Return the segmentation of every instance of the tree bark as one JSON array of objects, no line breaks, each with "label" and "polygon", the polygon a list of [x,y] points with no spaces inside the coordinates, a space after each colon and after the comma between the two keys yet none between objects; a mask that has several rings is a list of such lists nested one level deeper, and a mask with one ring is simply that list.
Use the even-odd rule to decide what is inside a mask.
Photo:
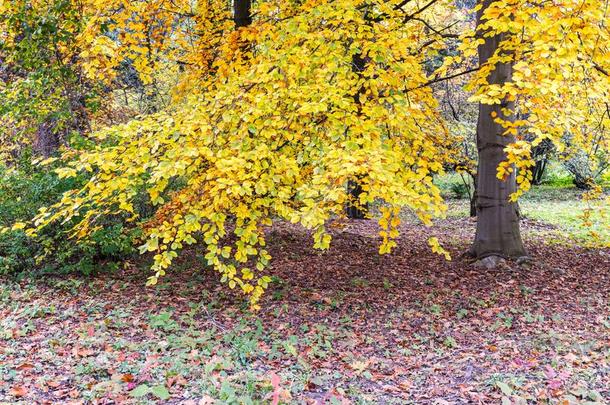
[{"label": "tree bark", "polygon": [[32,147],[34,154],[47,158],[53,155],[58,151],[60,144],[60,138],[56,131],[56,123],[54,119],[47,119],[47,120],[38,125],[35,135]]},{"label": "tree bark", "polygon": [[[475,238],[470,253],[480,259],[490,256],[498,256],[506,258],[517,258],[527,256],[520,234],[518,205],[509,201],[510,195],[516,191],[516,174],[514,170],[506,180],[500,180],[496,177],[498,165],[507,158],[504,150],[506,146],[515,141],[515,136],[504,135],[505,130],[503,126],[493,121],[492,112],[506,120],[514,120],[514,116],[505,116],[502,112],[502,108],[514,110],[514,102],[504,100],[501,104],[488,105],[480,104],[477,128],[477,146],[479,159],[478,168],[477,201],[477,226]],[[484,65],[497,50],[503,38],[501,35],[484,38],[485,42],[478,47],[480,65]],[[499,63],[491,73],[488,79],[489,84],[501,84],[512,80],[512,63]],[[479,0],[482,7],[478,12],[476,24],[480,25],[483,12],[494,0]]]},{"label": "tree bark", "polygon": [[472,196],[470,196],[470,210],[469,214],[471,218],[473,218],[477,216],[477,187],[478,182],[477,178],[477,174],[472,174],[474,175],[471,175],[473,183],[473,189]]},{"label": "tree bark", "polygon": [[359,208],[359,199],[360,195],[363,191],[361,185],[357,181],[349,180],[347,186],[348,194],[350,197],[351,202],[346,205],[346,214],[348,218],[353,219],[365,219],[366,214],[365,210],[367,210],[369,206],[365,206],[363,210]]},{"label": "tree bark", "polygon": [[[351,219],[365,219],[366,215],[366,211],[368,211],[368,204],[363,207],[359,206],[359,200],[360,196],[363,191],[361,184],[357,180],[349,180],[347,186],[347,190],[350,200],[346,205],[345,210],[347,217]],[[361,54],[355,54],[352,59],[352,70],[359,75],[365,70],[367,61]],[[360,88],[354,96],[354,99],[358,107],[358,115],[361,115],[360,95],[364,93],[364,88]]]},{"label": "tree bark", "polygon": [[244,27],[251,25],[252,21],[251,10],[251,0],[234,0],[233,6],[234,8],[234,21],[236,28]]}]

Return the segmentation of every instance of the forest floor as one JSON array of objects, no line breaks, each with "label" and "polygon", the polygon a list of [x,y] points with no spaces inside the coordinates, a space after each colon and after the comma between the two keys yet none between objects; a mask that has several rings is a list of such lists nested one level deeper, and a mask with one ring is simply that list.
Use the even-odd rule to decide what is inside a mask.
[{"label": "forest floor", "polygon": [[[309,234],[288,224],[275,225],[269,235],[273,281],[258,313],[250,313],[242,298],[218,283],[218,276],[205,268],[196,253],[183,255],[174,270],[154,288],[144,286],[147,273],[143,265],[128,265],[118,272],[90,278],[55,278],[35,283],[0,281],[0,403],[145,403],[150,402],[192,404],[233,403],[412,403],[416,404],[507,403],[610,403],[610,249],[588,249],[549,234],[557,231],[555,225],[530,219],[523,221],[524,236],[533,261],[529,266],[508,265],[494,270],[476,269],[460,256],[474,232],[474,221],[452,216],[430,228],[408,223],[402,225],[398,249],[390,255],[378,256],[377,229],[373,221],[354,221],[335,228],[331,250],[325,252],[313,251]],[[428,236],[438,236],[455,257],[451,263],[432,253],[427,245]]]}]

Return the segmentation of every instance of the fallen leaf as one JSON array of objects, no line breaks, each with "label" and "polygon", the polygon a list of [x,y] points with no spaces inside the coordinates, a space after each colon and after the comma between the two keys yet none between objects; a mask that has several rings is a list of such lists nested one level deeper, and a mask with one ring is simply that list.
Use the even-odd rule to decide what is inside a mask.
[{"label": "fallen leaf", "polygon": [[162,400],[166,400],[170,398],[171,396],[169,392],[165,386],[161,385],[156,385],[158,386],[153,386],[150,390],[150,392],[158,398]]},{"label": "fallen leaf", "polygon": [[281,390],[280,386],[280,382],[281,382],[280,378],[277,374],[273,373],[271,373],[271,383],[273,387],[272,401],[272,405],[276,405],[279,403]]},{"label": "fallen leaf", "polygon": [[512,388],[507,384],[503,382],[497,380],[496,385],[501,391],[504,395],[510,396],[512,393]]},{"label": "fallen leaf", "polygon": [[30,363],[23,363],[16,368],[18,370],[28,370],[34,368],[34,365]]},{"label": "fallen leaf", "polygon": [[27,395],[28,391],[25,387],[21,386],[14,386],[8,393],[15,397],[23,397]]},{"label": "fallen leaf", "polygon": [[131,374],[123,374],[121,377],[121,381],[128,383],[134,381],[134,376]]},{"label": "fallen leaf", "polygon": [[130,393],[130,396],[137,398],[143,397],[149,394],[150,392],[150,387],[144,384],[141,384],[133,389]]}]

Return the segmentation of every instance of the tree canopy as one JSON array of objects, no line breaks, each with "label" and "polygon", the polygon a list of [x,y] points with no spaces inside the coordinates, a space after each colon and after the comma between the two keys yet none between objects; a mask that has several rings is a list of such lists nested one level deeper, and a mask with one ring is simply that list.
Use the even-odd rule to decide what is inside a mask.
[{"label": "tree canopy", "polygon": [[[471,101],[498,107],[489,117],[514,139],[504,150],[505,155],[497,170],[498,183],[513,175],[519,187],[514,199],[531,186],[532,147],[548,140],[568,155],[586,151],[591,154],[609,151],[610,41],[607,4],[591,0],[557,0],[542,2],[519,0],[486,1],[469,11],[449,0],[351,0],[259,1],[252,3],[252,24],[236,27],[231,2],[220,0],[77,1],[19,1],[3,2],[0,8],[1,59],[5,65],[3,74],[18,78],[0,89],[10,103],[4,103],[0,122],[4,128],[48,122],[50,113],[73,117],[77,106],[92,124],[71,124],[86,135],[81,143],[64,142],[63,165],[57,172],[64,178],[87,172],[85,185],[65,193],[59,202],[41,210],[31,224],[17,223],[32,236],[51,223],[74,220],[73,235],[83,239],[100,227],[100,218],[117,215],[142,227],[144,234],[140,251],[155,254],[150,283],[155,284],[186,245],[201,244],[207,260],[231,288],[240,287],[255,306],[270,279],[263,273],[271,258],[265,247],[265,227],[280,218],[312,230],[316,248],[328,249],[331,239],[326,227],[344,215],[344,207],[379,203],[380,253],[389,253],[396,244],[401,209],[410,209],[424,224],[444,215],[445,205],[433,177],[458,160],[456,146],[460,138],[450,131],[440,108],[436,84],[468,74]],[[108,118],[122,92],[136,89],[151,107]],[[478,48],[490,37],[501,38],[492,56],[478,67],[475,62]],[[142,221],[136,202],[143,193],[156,208],[153,216]],[[511,79],[500,83],[488,80],[501,63],[511,67]],[[350,181],[357,181],[363,191],[355,201],[345,186]],[[433,251],[448,256],[436,238],[429,239]],[[75,94],[94,98],[96,103],[74,102]],[[483,7],[481,18],[476,28],[470,15]],[[353,69],[356,58],[362,61],[362,69]],[[58,74],[65,83],[64,89],[57,86]],[[23,113],[36,110],[36,117]]]}]

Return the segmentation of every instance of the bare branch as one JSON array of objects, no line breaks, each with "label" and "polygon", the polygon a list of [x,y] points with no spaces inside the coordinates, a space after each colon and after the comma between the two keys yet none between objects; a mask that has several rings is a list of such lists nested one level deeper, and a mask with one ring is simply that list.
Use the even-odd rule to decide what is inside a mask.
[{"label": "bare branch", "polygon": [[480,67],[476,67],[471,69],[450,75],[433,79],[423,84],[413,88],[407,90],[407,92],[415,91],[416,90],[427,87],[433,84],[441,82],[455,78],[472,73],[476,72],[476,71],[480,70]]}]

